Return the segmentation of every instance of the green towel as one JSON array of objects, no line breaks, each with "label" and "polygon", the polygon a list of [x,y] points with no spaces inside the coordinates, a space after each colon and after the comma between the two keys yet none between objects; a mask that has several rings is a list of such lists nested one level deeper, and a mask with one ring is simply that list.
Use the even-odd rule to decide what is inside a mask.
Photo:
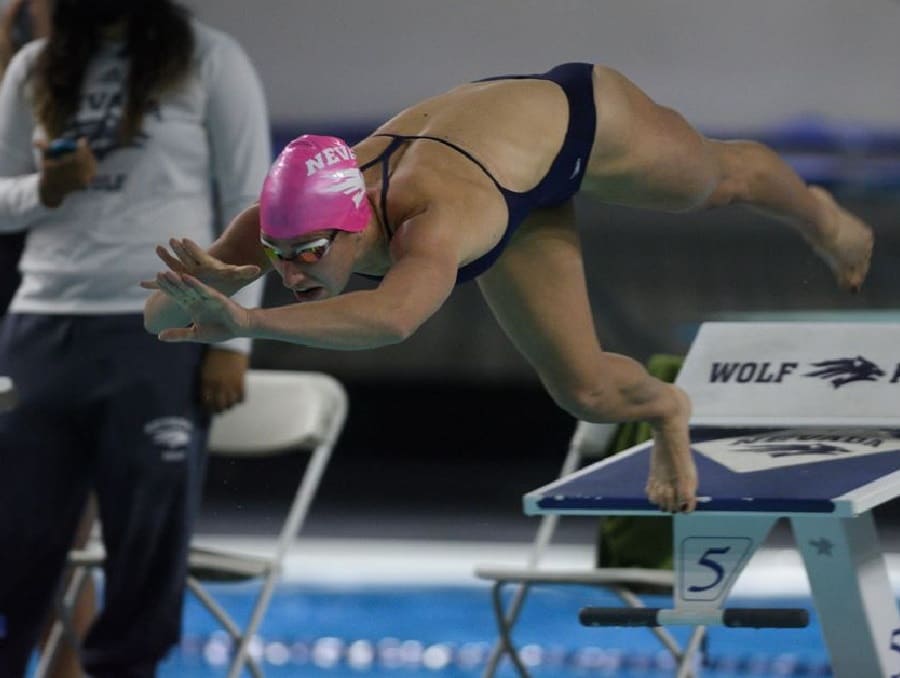
[{"label": "green towel", "polygon": [[[611,516],[602,520],[599,525],[595,560],[597,567],[639,567],[657,569],[672,569],[672,518],[667,516],[657,517]],[[620,426],[608,451],[609,456],[652,438],[651,426],[644,422],[628,422]],[[683,356],[658,354],[648,359],[647,370],[653,376],[670,384],[674,381],[683,362]]]}]

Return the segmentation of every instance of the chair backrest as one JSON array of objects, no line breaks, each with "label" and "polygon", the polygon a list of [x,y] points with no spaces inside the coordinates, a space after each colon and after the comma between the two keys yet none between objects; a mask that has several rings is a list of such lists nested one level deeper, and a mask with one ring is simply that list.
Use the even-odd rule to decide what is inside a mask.
[{"label": "chair backrest", "polygon": [[4,376],[0,376],[0,412],[11,408],[15,403],[15,389],[12,380],[8,377]]},{"label": "chair backrest", "polygon": [[347,412],[347,397],[343,386],[334,378],[324,373],[252,369],[247,372],[245,382],[245,398],[242,403],[213,418],[209,443],[210,453],[229,456],[255,456],[276,454],[301,449],[313,449],[326,440],[334,440],[342,428]]},{"label": "chair backrest", "polygon": [[[601,457],[607,453],[620,424],[612,423],[591,423],[579,420],[571,437],[566,455],[558,477],[569,475],[578,469],[586,459]],[[527,561],[527,567],[535,567],[544,556],[552,540],[560,516],[556,514],[545,514],[541,518]]]},{"label": "chair backrest", "polygon": [[241,404],[213,418],[209,446],[210,454],[232,456],[268,456],[304,449],[312,452],[283,525],[276,549],[276,558],[280,561],[302,525],[347,416],[348,398],[343,385],[332,376],[316,372],[257,370],[247,371],[245,382],[245,399]]}]

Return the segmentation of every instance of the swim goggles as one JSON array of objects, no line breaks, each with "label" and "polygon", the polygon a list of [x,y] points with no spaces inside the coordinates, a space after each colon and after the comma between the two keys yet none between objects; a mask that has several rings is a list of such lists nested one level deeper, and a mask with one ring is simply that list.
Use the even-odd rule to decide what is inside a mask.
[{"label": "swim goggles", "polygon": [[293,261],[309,264],[318,263],[328,252],[337,234],[333,234],[327,237],[322,237],[295,246],[285,252],[273,246],[264,239],[260,241],[266,254],[270,260]]}]

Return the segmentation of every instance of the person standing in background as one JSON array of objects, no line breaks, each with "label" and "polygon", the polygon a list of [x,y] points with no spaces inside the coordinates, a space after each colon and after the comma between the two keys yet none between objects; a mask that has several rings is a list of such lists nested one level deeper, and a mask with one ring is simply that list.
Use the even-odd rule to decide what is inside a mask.
[{"label": "person standing in background", "polygon": [[[154,676],[158,662],[179,639],[188,543],[200,497],[209,413],[224,410],[241,400],[249,343],[229,343],[210,351],[166,347],[145,334],[141,312],[146,294],[136,281],[157,269],[150,244],[167,239],[190,224],[199,240],[213,242],[217,224],[226,223],[258,194],[271,158],[266,106],[259,80],[245,53],[233,39],[196,21],[172,0],[54,0],[49,38],[25,46],[12,60],[0,85],[0,232],[28,232],[20,266],[22,279],[0,331],[0,374],[11,376],[18,390],[19,406],[0,417],[0,624],[0,676],[21,676],[37,640],[87,495],[96,493],[106,552],[104,603],[82,646],[81,665],[93,678]],[[262,290],[258,285],[245,300],[256,306]]]},{"label": "person standing in background", "polygon": [[[50,18],[50,9],[49,0],[13,0],[4,7],[0,16],[0,80],[13,56],[22,46],[33,39],[46,37],[49,32]],[[24,244],[25,237],[24,232],[4,233],[0,230],[0,319],[4,315],[20,280],[18,272],[18,263]]]},{"label": "person standing in background", "polygon": [[[49,33],[51,5],[49,0],[13,0],[4,6],[0,15],[0,80],[15,53],[33,39],[46,38]],[[21,280],[18,270],[18,264],[25,242],[25,231],[10,233],[0,233],[0,320],[5,316],[10,302]],[[92,578],[88,577],[84,581],[78,593],[72,614],[73,630],[79,638],[83,637],[95,613],[95,592]],[[47,670],[47,678],[80,678],[81,672],[77,654],[68,643],[63,643]],[[96,516],[95,503],[89,498],[82,515],[74,541],[76,547],[83,546],[87,541]],[[55,620],[51,616],[45,625],[41,641],[42,648]],[[68,586],[67,580],[62,586]]]}]

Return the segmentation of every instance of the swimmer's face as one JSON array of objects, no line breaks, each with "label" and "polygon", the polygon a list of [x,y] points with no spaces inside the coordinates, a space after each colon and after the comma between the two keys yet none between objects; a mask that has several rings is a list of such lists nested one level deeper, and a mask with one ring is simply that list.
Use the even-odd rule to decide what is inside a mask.
[{"label": "swimmer's face", "polygon": [[352,249],[347,241],[346,234],[336,230],[311,233],[294,239],[278,239],[261,234],[261,244],[274,269],[279,273],[285,287],[291,290],[298,302],[322,300],[340,294],[348,283],[352,272]]}]

